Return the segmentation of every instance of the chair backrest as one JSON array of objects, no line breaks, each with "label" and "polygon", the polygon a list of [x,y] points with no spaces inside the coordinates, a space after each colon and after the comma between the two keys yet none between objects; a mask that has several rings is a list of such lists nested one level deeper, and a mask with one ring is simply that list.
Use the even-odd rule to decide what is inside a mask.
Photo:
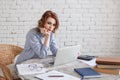
[{"label": "chair backrest", "polygon": [[2,76],[0,76],[0,80],[7,80]]},{"label": "chair backrest", "polygon": [[0,44],[0,63],[5,65],[12,64],[14,61],[15,56],[19,54],[19,53],[24,49],[20,47],[15,45],[9,44]]}]

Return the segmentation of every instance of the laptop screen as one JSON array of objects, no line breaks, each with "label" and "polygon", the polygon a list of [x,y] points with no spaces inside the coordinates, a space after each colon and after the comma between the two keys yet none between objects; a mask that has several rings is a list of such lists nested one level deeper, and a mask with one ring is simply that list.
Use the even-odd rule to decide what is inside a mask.
[{"label": "laptop screen", "polygon": [[75,45],[77,46],[72,46],[63,48],[58,50],[56,57],[55,56],[54,66],[60,65],[74,61],[77,59],[78,54],[80,54],[80,45]]}]

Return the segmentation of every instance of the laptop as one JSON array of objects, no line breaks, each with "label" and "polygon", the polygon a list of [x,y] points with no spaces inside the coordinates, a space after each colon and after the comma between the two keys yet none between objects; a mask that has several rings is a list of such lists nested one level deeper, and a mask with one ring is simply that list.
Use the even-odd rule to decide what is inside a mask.
[{"label": "laptop", "polygon": [[68,63],[76,60],[78,55],[80,54],[80,45],[75,45],[77,46],[73,46],[62,48],[64,49],[59,49],[56,56],[54,60],[54,64],[52,65],[56,66]]}]

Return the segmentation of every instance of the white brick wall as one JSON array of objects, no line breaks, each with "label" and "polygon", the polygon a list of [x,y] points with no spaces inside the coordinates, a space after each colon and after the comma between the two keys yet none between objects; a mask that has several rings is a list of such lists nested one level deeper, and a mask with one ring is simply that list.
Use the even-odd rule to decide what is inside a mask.
[{"label": "white brick wall", "polygon": [[58,44],[60,48],[62,47],[76,45],[78,44],[81,45],[81,50],[82,54],[102,55],[120,55],[120,6],[120,0],[7,0],[0,0],[0,43],[6,43],[15,44],[20,46],[24,46],[25,41],[25,37],[29,29],[30,29],[37,26],[37,22],[45,11],[49,9],[54,11],[58,14],[60,21],[60,26],[59,30],[55,36]]}]

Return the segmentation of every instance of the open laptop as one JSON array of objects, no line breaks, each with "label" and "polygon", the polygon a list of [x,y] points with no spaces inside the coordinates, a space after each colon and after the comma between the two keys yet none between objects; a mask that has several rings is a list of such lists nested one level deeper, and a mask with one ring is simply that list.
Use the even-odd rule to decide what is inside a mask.
[{"label": "open laptop", "polygon": [[80,54],[80,45],[75,45],[77,46],[72,46],[61,49],[59,49],[57,54],[54,60],[54,64],[52,65],[56,66],[60,65],[74,61],[77,59],[78,54]]}]

